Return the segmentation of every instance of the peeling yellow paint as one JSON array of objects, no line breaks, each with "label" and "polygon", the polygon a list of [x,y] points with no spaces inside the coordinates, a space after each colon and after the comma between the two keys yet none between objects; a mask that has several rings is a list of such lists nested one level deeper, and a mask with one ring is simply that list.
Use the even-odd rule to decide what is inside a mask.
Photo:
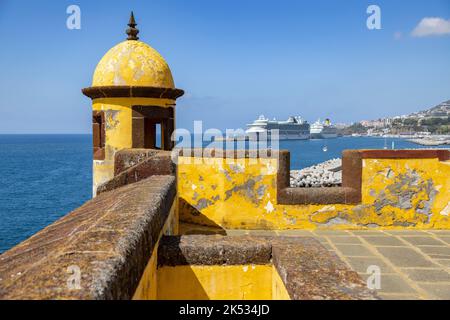
[{"label": "peeling yellow paint", "polygon": [[[446,229],[450,228],[450,219],[439,214],[445,207],[450,199],[450,168],[447,164],[436,159],[366,159],[367,166],[363,171],[362,201],[371,209],[374,222],[381,225],[406,227]],[[377,173],[384,170],[389,170],[393,173],[388,176]],[[381,207],[377,210],[377,205],[384,200],[386,205]],[[364,182],[371,180],[370,184]]]},{"label": "peeling yellow paint", "polygon": [[140,41],[124,41],[113,47],[106,53],[97,66],[93,78],[93,86],[145,86],[169,88],[174,88],[174,83],[170,69],[168,65],[161,55],[154,49],[145,43]]},{"label": "peeling yellow paint", "polygon": [[[450,229],[450,218],[443,213],[450,200],[450,165],[437,159],[364,159],[364,166],[362,174],[362,203],[357,205],[334,204],[330,205],[283,205],[277,203],[276,194],[277,171],[267,168],[278,168],[277,159],[233,159],[211,158],[205,161],[188,157],[180,157],[178,163],[178,191],[180,202],[180,217],[182,221],[203,225],[221,227],[227,229],[345,229],[386,228]],[[197,187],[194,192],[192,185]]]},{"label": "peeling yellow paint", "polygon": [[441,215],[448,216],[450,215],[450,201],[445,208],[440,212]]}]

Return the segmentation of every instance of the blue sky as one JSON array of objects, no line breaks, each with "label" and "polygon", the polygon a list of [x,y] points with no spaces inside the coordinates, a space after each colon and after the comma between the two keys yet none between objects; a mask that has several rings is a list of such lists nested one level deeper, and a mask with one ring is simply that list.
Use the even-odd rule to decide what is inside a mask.
[{"label": "blue sky", "polygon": [[[177,104],[177,127],[191,128],[193,120],[203,120],[206,128],[240,128],[261,114],[280,119],[291,115],[301,115],[311,122],[320,117],[329,117],[336,122],[348,122],[407,113],[433,106],[450,98],[450,34],[415,37],[410,34],[423,18],[436,17],[450,21],[450,0],[406,1],[397,0],[383,1],[344,0],[314,1],[212,0],[92,1],[42,1],[0,0],[0,38],[2,42],[0,53],[0,133],[89,133],[91,129],[91,101],[80,93],[80,89],[89,86],[96,64],[111,47],[125,39],[125,30],[130,10],[134,10],[139,26],[141,39],[159,51],[170,65],[177,87],[185,90],[186,94]],[[66,9],[71,3],[81,7],[81,30],[67,30],[66,25]],[[367,8],[371,3],[381,7],[381,30],[370,30],[366,28]]]}]

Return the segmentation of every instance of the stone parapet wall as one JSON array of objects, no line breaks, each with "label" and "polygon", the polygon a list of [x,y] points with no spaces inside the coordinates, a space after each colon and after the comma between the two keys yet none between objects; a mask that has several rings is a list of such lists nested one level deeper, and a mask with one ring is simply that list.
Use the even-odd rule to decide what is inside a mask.
[{"label": "stone parapet wall", "polygon": [[97,195],[129,184],[134,183],[155,175],[176,175],[176,167],[171,158],[171,153],[168,151],[155,150],[149,149],[127,149],[117,152],[115,158],[114,169],[115,175],[112,179],[99,186],[97,190]]},{"label": "stone parapet wall", "polygon": [[169,153],[168,152],[159,150],[151,149],[124,149],[116,152],[114,162],[114,175],[116,176],[125,171],[159,154]]},{"label": "stone parapet wall", "polygon": [[[369,290],[363,280],[334,254],[325,249],[316,239],[305,237],[208,236],[202,235],[162,237],[158,251],[158,282],[159,296],[165,299],[176,298],[185,299],[219,297],[227,299],[245,299],[249,297],[256,299],[291,299],[300,300],[323,299],[339,299],[344,300],[363,299],[368,300],[377,299],[376,295]],[[287,296],[276,297],[276,291],[287,291]],[[248,280],[244,286],[240,286],[242,279]],[[278,290],[274,290],[272,284],[279,286]],[[260,290],[265,292],[254,292]]]},{"label": "stone parapet wall", "polygon": [[320,228],[343,229],[388,228],[450,229],[450,152],[446,150],[348,150],[343,152],[343,178],[342,187],[320,188],[290,188],[289,174],[290,162],[288,151],[273,152],[272,157],[251,158],[246,153],[240,157],[209,157],[198,160],[192,152],[185,151],[178,159],[178,187],[180,218],[184,222],[230,229],[313,229]]},{"label": "stone parapet wall", "polygon": [[0,256],[0,299],[131,299],[133,296],[170,215],[174,213],[173,206],[176,195],[175,176],[153,176],[143,180],[100,195]]}]

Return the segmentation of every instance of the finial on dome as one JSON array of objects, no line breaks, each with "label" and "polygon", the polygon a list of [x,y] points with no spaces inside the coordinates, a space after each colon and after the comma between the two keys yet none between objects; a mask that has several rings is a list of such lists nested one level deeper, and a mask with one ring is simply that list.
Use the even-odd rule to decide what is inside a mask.
[{"label": "finial on dome", "polygon": [[128,36],[127,40],[139,40],[139,38],[137,35],[139,34],[139,30],[135,27],[137,26],[134,16],[133,11],[131,11],[131,14],[130,19],[128,24],[129,28],[125,31]]}]

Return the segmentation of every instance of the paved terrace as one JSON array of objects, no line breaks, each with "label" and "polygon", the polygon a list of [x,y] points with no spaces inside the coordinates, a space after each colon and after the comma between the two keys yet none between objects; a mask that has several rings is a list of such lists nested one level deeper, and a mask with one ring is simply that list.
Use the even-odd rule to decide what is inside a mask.
[{"label": "paved terrace", "polygon": [[367,268],[373,264],[381,268],[381,289],[377,291],[379,296],[383,299],[450,299],[450,230],[438,230],[422,231],[398,230],[370,231],[360,230],[348,231],[326,230],[320,231],[288,230],[284,231],[222,230],[183,224],[181,228],[182,233],[192,234],[199,233],[207,234],[214,233],[220,233],[230,235],[241,235],[246,234],[256,236],[307,236],[316,238],[329,250],[334,252],[364,279],[368,278]]}]

